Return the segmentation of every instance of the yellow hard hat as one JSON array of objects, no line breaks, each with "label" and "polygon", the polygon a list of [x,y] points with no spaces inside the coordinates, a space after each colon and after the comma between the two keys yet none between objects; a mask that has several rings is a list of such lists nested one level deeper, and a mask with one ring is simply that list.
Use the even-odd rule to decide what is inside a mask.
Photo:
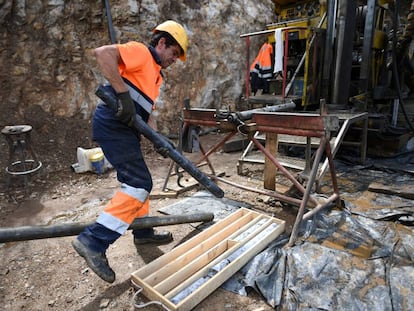
[{"label": "yellow hard hat", "polygon": [[184,53],[179,56],[179,60],[185,61],[186,57],[187,50],[188,44],[188,40],[186,32],[183,26],[180,24],[172,20],[168,20],[158,25],[153,31],[155,32],[159,31],[163,31],[169,33],[177,42],[180,46]]}]

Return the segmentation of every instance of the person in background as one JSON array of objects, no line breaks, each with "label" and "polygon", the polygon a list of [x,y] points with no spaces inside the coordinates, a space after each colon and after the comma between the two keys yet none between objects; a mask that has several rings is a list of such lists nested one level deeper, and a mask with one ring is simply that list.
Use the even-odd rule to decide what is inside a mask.
[{"label": "person in background", "polygon": [[[132,128],[137,114],[150,125],[154,124],[151,118],[151,113],[155,108],[154,104],[159,92],[163,80],[162,71],[175,63],[177,59],[185,61],[187,52],[188,40],[186,32],[182,25],[169,19],[155,27],[149,45],[134,41],[123,44],[115,44],[102,46],[95,49],[95,55],[98,66],[102,73],[109,83],[105,87],[109,91],[115,93],[118,99],[119,112],[114,112],[102,102],[98,103],[93,119],[93,138],[100,146],[106,158],[117,172],[117,179],[122,184],[93,225],[87,227],[76,239],[72,241],[72,245],[78,254],[83,257],[90,268],[101,278],[110,283],[115,281],[115,273],[109,265],[106,255],[107,248],[124,234],[135,218],[148,216],[149,212],[149,194],[152,188],[152,178],[142,155],[140,143],[140,133]],[[137,247],[146,243],[162,244],[171,242],[173,238],[170,232],[157,232],[152,228],[133,230],[134,243]]]},{"label": "person in background", "polygon": [[268,80],[272,78],[273,74],[272,65],[273,45],[265,41],[261,47],[258,54],[255,59],[250,66],[250,85],[253,96],[255,96],[258,90],[262,88],[262,94],[268,94],[270,86]]}]

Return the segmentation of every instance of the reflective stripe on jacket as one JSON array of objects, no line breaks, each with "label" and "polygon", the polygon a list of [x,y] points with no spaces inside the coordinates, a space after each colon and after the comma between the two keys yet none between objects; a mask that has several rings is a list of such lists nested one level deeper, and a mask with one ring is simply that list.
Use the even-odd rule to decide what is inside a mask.
[{"label": "reflective stripe on jacket", "polygon": [[154,106],[154,102],[149,98],[129,81],[125,78],[123,78],[123,79],[127,86],[132,99],[135,103],[136,111],[136,113],[140,115],[145,122],[148,122],[149,117],[155,107]]}]

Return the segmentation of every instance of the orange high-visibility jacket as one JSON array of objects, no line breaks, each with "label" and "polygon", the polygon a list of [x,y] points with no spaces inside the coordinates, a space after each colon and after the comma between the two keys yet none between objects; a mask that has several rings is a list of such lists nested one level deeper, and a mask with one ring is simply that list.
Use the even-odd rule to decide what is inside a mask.
[{"label": "orange high-visibility jacket", "polygon": [[273,48],[271,44],[266,42],[261,47],[257,56],[253,62],[250,67],[250,72],[252,72],[257,73],[258,77],[263,79],[267,79],[272,77],[272,60]]}]

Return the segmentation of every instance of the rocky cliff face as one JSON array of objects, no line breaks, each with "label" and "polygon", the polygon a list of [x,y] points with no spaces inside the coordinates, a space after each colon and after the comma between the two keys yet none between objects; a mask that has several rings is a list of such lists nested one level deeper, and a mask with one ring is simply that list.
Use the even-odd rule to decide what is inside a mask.
[{"label": "rocky cliff face", "polygon": [[[52,0],[0,0],[0,26],[1,106],[0,126],[21,123],[28,111],[42,111],[52,116],[90,118],[96,103],[94,91],[98,83],[104,81],[95,65],[92,52],[95,47],[110,43],[104,1],[100,0],[76,1]],[[245,40],[240,38],[240,34],[262,30],[274,18],[272,0],[261,1],[229,0],[194,1],[188,0],[178,1],[110,0],[113,23],[117,42],[135,40],[147,42],[151,31],[158,23],[172,18],[183,24],[188,31],[190,43],[187,61],[183,63],[179,62],[164,72],[165,81],[158,103],[158,122],[161,131],[168,132],[176,121],[185,98],[189,98],[192,107],[209,107],[234,105],[243,96],[246,65],[246,49]],[[255,54],[263,37],[252,39],[251,53]],[[217,90],[214,102],[213,90]]]}]

